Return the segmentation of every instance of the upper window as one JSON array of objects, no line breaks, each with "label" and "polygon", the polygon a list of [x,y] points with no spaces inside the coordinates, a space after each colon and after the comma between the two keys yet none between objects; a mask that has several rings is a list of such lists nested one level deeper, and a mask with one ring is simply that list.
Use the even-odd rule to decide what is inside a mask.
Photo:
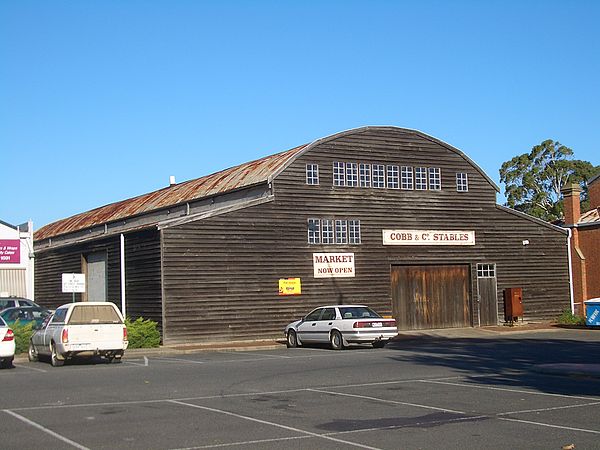
[{"label": "upper window", "polygon": [[323,308],[320,308],[308,314],[304,319],[306,321],[318,321],[323,311]]},{"label": "upper window", "polygon": [[360,187],[371,187],[371,165],[369,164],[365,164],[361,163],[359,166],[359,179]]},{"label": "upper window", "polygon": [[427,177],[428,177],[427,173],[427,168],[423,167],[416,167],[415,170],[415,189],[418,190],[427,190]]},{"label": "upper window", "polygon": [[357,187],[358,185],[358,164],[356,163],[346,163],[346,186],[353,187]]},{"label": "upper window", "polygon": [[440,168],[429,168],[429,189],[432,190],[441,190],[441,172]]},{"label": "upper window", "polygon": [[333,185],[336,186],[345,186],[345,163],[341,162],[334,162],[333,165]]},{"label": "upper window", "polygon": [[319,183],[319,175],[318,164],[307,164],[306,167],[306,184],[311,185],[318,185]]},{"label": "upper window", "polygon": [[336,220],[335,223],[335,230],[336,244],[348,244],[347,221],[345,220]]},{"label": "upper window", "polygon": [[457,191],[460,192],[467,192],[468,190],[468,178],[466,173],[457,173],[456,176],[456,181]]},{"label": "upper window", "polygon": [[360,220],[350,220],[348,221],[348,225],[349,243],[352,244],[359,244],[361,243]]},{"label": "upper window", "polygon": [[405,190],[410,190],[414,189],[413,178],[413,168],[409,166],[402,166],[401,171],[401,188]]},{"label": "upper window", "polygon": [[334,244],[334,224],[332,219],[322,219],[322,244]]},{"label": "upper window", "polygon": [[399,187],[399,166],[395,165],[388,165],[387,168],[387,184],[388,188],[393,189],[398,189]]},{"label": "upper window", "polygon": [[373,164],[372,169],[372,186],[375,188],[385,188],[385,166],[381,164]]},{"label": "upper window", "polygon": [[308,244],[320,244],[320,219],[308,219]]}]

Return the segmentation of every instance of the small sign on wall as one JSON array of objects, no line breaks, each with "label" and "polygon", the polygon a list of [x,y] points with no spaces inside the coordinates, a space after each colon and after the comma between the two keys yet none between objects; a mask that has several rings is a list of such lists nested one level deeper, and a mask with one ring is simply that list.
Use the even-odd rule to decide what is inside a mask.
[{"label": "small sign on wall", "polygon": [[17,239],[2,239],[0,242],[0,264],[20,264],[20,241]]},{"label": "small sign on wall", "polygon": [[279,279],[279,296],[294,295],[301,295],[301,278],[286,278],[284,279]]},{"label": "small sign on wall", "polygon": [[313,253],[314,278],[355,277],[354,253]]},{"label": "small sign on wall", "polygon": [[68,273],[62,273],[62,293],[81,293],[85,292],[85,274]]},{"label": "small sign on wall", "polygon": [[448,245],[452,246],[461,245],[475,245],[475,231],[469,230],[468,231],[462,230],[383,230],[383,245]]}]

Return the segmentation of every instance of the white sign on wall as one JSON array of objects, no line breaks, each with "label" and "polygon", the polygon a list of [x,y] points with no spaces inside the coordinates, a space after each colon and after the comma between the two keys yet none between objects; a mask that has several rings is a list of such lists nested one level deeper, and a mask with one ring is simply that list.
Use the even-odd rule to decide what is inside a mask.
[{"label": "white sign on wall", "polygon": [[85,274],[67,273],[62,273],[62,293],[81,293],[85,292]]},{"label": "white sign on wall", "polygon": [[347,277],[355,277],[354,253],[313,253],[314,278],[320,278]]},{"label": "white sign on wall", "polygon": [[475,231],[455,230],[383,230],[383,245],[449,245],[453,246],[460,245],[475,245]]}]

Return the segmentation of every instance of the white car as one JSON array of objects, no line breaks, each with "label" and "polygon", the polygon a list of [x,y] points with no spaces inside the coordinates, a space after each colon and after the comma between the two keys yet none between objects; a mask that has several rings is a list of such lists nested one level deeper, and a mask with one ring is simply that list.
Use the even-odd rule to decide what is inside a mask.
[{"label": "white car", "polygon": [[391,318],[384,318],[368,307],[363,305],[333,305],[316,308],[303,318],[287,325],[284,331],[288,348],[310,343],[329,343],[333,349],[340,350],[349,344],[360,343],[366,343],[371,344],[375,347],[383,347],[389,340],[398,334],[395,320]]},{"label": "white car", "polygon": [[15,349],[15,339],[14,334],[12,330],[0,316],[0,368],[11,368],[14,357]]},{"label": "white car", "polygon": [[40,355],[50,356],[50,361],[53,366],[62,366],[65,361],[79,355],[98,355],[104,357],[110,362],[120,362],[128,343],[127,330],[122,316],[116,305],[110,302],[78,302],[63,305],[56,310],[31,337],[28,354],[29,361],[37,361]]}]

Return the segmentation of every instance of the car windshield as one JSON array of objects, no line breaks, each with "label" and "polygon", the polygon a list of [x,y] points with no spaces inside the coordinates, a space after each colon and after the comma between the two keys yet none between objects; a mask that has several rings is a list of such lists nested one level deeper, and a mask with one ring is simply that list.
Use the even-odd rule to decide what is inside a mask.
[{"label": "car windshield", "polygon": [[3,318],[1,316],[0,319],[0,326],[2,326],[6,327],[7,325]]},{"label": "car windshield", "polygon": [[340,312],[343,319],[349,319],[372,318],[381,318],[381,316],[377,313],[371,309],[367,307],[340,307]]}]

